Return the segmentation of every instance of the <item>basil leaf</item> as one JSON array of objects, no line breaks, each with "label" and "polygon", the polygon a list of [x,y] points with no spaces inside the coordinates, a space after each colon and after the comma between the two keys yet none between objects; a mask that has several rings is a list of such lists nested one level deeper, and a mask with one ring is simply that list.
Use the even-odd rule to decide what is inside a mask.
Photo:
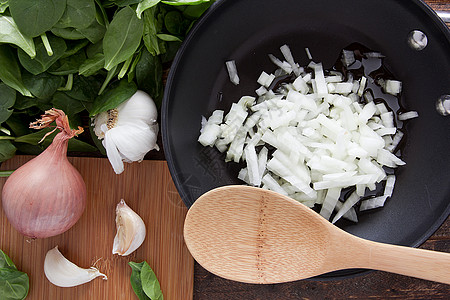
[{"label": "basil leaf", "polygon": [[186,7],[183,11],[183,16],[190,19],[196,19],[200,18],[203,13],[212,5],[214,1],[211,1],[203,3],[196,5],[192,5],[186,6]]},{"label": "basil leaf", "polygon": [[9,268],[0,268],[0,299],[4,300],[8,300],[25,299],[28,294],[29,286],[29,278],[27,274],[18,270]]},{"label": "basil leaf", "polygon": [[138,18],[141,18],[142,13],[148,9],[156,6],[162,0],[144,0],[138,4],[136,11]]},{"label": "basil leaf", "polygon": [[162,69],[162,64],[159,56],[153,56],[144,48],[140,59],[136,66],[135,70],[136,74],[136,79],[139,89],[140,89],[148,93],[153,99],[158,107],[160,107],[162,99],[163,94]]},{"label": "basil leaf", "polygon": [[17,269],[13,262],[12,261],[6,253],[4,253],[0,248],[0,268],[4,268],[9,267],[15,269]]},{"label": "basil leaf", "polygon": [[22,49],[31,57],[35,57],[36,53],[35,46],[32,38],[27,37],[22,34],[19,30],[13,18],[12,17],[0,15],[0,43],[8,43],[16,45]]},{"label": "basil leaf", "polygon": [[46,71],[50,66],[63,56],[67,48],[64,40],[63,39],[50,34],[49,33],[48,38],[53,51],[53,55],[49,56],[42,40],[38,38],[36,45],[36,55],[34,59],[31,59],[24,51],[19,49],[18,54],[19,59],[22,66],[29,72],[35,75],[39,74]]},{"label": "basil leaf", "polygon": [[173,35],[167,34],[157,34],[156,36],[160,39],[164,41],[168,41],[170,42],[172,41],[181,42],[183,41],[179,38]]},{"label": "basil leaf", "polygon": [[10,117],[14,110],[10,109],[14,104],[16,99],[16,91],[5,84],[4,83],[0,83],[0,124],[4,122]]},{"label": "basil leaf", "polygon": [[156,17],[156,12],[157,8],[155,6],[151,8],[146,10],[145,10],[143,15],[144,23],[143,40],[145,46],[150,53],[155,56],[161,54],[161,52],[157,35],[156,35],[159,29],[158,27],[163,27],[157,23],[159,22]]},{"label": "basil leaf", "polygon": [[[0,162],[6,161],[14,156],[16,151],[16,147],[12,144],[10,140],[0,140]],[[0,297],[0,299],[4,299],[2,298]],[[0,295],[1,297],[1,292]],[[0,288],[1,290],[1,286]]]},{"label": "basil leaf", "polygon": [[140,273],[142,288],[145,294],[152,300],[163,300],[163,295],[160,286],[160,284],[154,272],[148,264],[147,262],[144,262],[141,269],[141,275]]},{"label": "basil leaf", "polygon": [[140,300],[145,300],[150,299],[145,293],[143,290],[141,280],[141,271],[142,267],[144,264],[144,262],[138,263],[133,262],[129,262],[130,267],[132,268],[132,272],[130,277],[130,281],[133,289],[135,293]]},{"label": "basil leaf", "polygon": [[31,97],[32,95],[28,89],[24,85],[22,81],[20,68],[15,55],[11,47],[7,45],[0,45],[0,80],[9,86],[18,91],[23,95]]},{"label": "basil leaf", "polygon": [[57,26],[61,27],[71,27],[81,29],[88,27],[94,20],[96,15],[96,11],[95,4],[94,0],[67,0],[67,4],[64,13],[59,21],[58,20]]},{"label": "basil leaf", "polygon": [[51,29],[63,15],[66,7],[66,0],[14,0],[9,2],[9,8],[12,16],[16,22],[19,29],[24,35],[31,37],[36,37]]},{"label": "basil leaf", "polygon": [[135,11],[128,6],[126,6],[119,11],[113,19],[106,32],[103,41],[103,46],[105,57],[105,69],[110,70],[133,55],[139,46],[143,32],[143,20],[137,18]]},{"label": "basil leaf", "polygon": [[127,82],[126,80],[117,81],[112,84],[99,96],[95,99],[90,113],[91,118],[101,112],[116,108],[123,102],[127,100],[137,91],[137,85],[133,82]]}]

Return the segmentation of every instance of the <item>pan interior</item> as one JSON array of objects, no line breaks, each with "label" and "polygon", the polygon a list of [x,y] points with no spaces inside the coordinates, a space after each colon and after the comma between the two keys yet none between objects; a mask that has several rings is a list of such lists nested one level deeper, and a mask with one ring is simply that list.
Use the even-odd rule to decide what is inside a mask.
[{"label": "pan interior", "polygon": [[[242,183],[236,178],[240,165],[225,163],[223,154],[212,148],[204,148],[197,142],[202,116],[208,117],[216,109],[227,109],[243,95],[254,95],[258,85],[256,81],[261,71],[271,72],[275,70],[267,55],[271,53],[281,58],[279,47],[288,44],[296,61],[301,65],[306,65],[309,61],[304,48],[309,48],[314,61],[323,63],[324,68],[329,68],[335,63],[344,47],[356,42],[385,55],[385,65],[404,86],[400,105],[406,109],[418,111],[419,117],[406,125],[406,142],[402,155],[407,164],[396,171],[397,179],[393,196],[383,208],[360,214],[358,224],[341,222],[339,226],[352,234],[375,241],[410,246],[418,246],[428,238],[448,216],[450,211],[450,162],[448,133],[450,128],[450,119],[436,113],[435,102],[441,95],[450,93],[450,35],[448,29],[425,4],[419,1],[409,1],[393,0],[380,2],[376,0],[316,1],[283,0],[277,1],[243,0],[238,1],[224,0],[217,3],[194,27],[177,55],[168,78],[162,112],[162,130],[165,153],[174,182],[184,202],[189,207],[202,193],[219,186]],[[415,29],[426,33],[428,40],[427,47],[421,51],[413,50],[408,43],[408,34]],[[241,84],[235,86],[230,82],[225,66],[226,60],[235,60]],[[343,271],[324,276],[333,278],[356,273],[352,271]]]}]

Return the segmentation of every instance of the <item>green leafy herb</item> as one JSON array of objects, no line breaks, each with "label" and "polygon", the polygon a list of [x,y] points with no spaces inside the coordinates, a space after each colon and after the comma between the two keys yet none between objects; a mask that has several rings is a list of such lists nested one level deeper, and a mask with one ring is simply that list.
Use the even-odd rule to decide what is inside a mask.
[{"label": "green leafy herb", "polygon": [[45,71],[63,56],[67,48],[65,41],[61,38],[49,34],[48,39],[51,45],[53,51],[53,55],[49,56],[46,49],[43,41],[39,39],[36,44],[36,55],[33,59],[22,50],[18,50],[18,57],[22,66],[29,72],[35,75],[39,74]]},{"label": "green leafy herb", "polygon": [[154,272],[145,260],[141,263],[129,262],[129,264],[132,269],[130,280],[133,290],[140,300],[144,300],[148,299],[155,300],[163,300],[163,294],[161,290],[159,282]]},{"label": "green leafy herb", "polygon": [[93,106],[89,115],[93,116],[101,112],[116,108],[119,105],[123,102],[127,100],[137,91],[137,85],[133,82],[128,82],[122,80],[114,83],[101,95],[94,100]]},{"label": "green leafy herb", "polygon": [[142,20],[137,18],[135,11],[128,6],[126,6],[119,11],[111,23],[106,32],[103,42],[103,46],[105,57],[105,69],[110,70],[115,66],[131,57],[139,46],[142,37],[144,24]]},{"label": "green leafy herb", "polygon": [[0,123],[4,122],[10,117],[13,112],[13,110],[11,109],[15,102],[16,96],[16,91],[5,84],[4,83],[0,83]]},{"label": "green leafy herb", "polygon": [[10,300],[25,299],[28,294],[29,288],[29,278],[27,274],[18,270],[10,258],[0,249],[0,299],[5,300]]},{"label": "green leafy herb", "polygon": [[12,48],[5,44],[0,46],[0,65],[2,66],[0,69],[0,78],[4,83],[18,91],[25,96],[32,96],[29,90],[25,88],[25,87],[22,81],[20,68],[16,57]]},{"label": "green leafy herb", "polygon": [[25,35],[31,37],[39,36],[52,28],[63,15],[66,8],[66,0],[15,0],[9,2],[9,7],[11,14],[20,30]]},{"label": "green leafy herb", "polygon": [[79,29],[82,29],[87,27],[94,21],[96,14],[95,4],[94,0],[67,0],[67,5],[64,13],[55,26],[62,27],[71,27]]},{"label": "green leafy herb", "polygon": [[96,149],[105,155],[104,148],[93,132],[90,118],[103,111],[114,108],[127,99],[138,89],[147,92],[160,108],[163,92],[163,69],[169,66],[186,35],[194,23],[215,0],[61,0],[0,0],[0,88],[0,162],[18,154],[39,154],[48,143],[37,144],[44,133],[32,131],[27,125],[53,106],[65,111],[72,126],[83,126],[85,130],[78,138],[69,140],[69,151],[88,152]]},{"label": "green leafy herb", "polygon": [[0,18],[0,43],[9,43],[14,44],[21,48],[31,57],[35,57],[36,53],[35,47],[34,43],[32,39],[28,37],[23,35],[19,30],[13,18],[9,16],[5,16],[1,15]]}]

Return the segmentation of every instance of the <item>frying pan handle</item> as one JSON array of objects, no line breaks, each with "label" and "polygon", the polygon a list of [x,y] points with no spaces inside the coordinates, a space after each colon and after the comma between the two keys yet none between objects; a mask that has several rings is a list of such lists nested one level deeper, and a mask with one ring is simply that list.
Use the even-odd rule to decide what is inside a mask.
[{"label": "frying pan handle", "polygon": [[436,11],[437,15],[446,23],[450,23],[450,12],[448,11]]}]

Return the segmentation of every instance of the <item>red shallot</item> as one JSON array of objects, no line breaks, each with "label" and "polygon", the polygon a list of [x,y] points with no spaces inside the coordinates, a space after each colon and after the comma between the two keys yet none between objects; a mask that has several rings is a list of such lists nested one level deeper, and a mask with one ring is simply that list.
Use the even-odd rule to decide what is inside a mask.
[{"label": "red shallot", "polygon": [[47,127],[56,120],[56,129],[60,130],[46,150],[13,172],[4,185],[2,192],[2,207],[9,221],[15,229],[27,237],[36,238],[44,238],[53,236],[63,233],[73,226],[80,218],[86,206],[86,188],[85,183],[81,175],[77,170],[68,160],[66,155],[69,139],[84,131],[81,127],[72,130],[69,125],[68,119],[62,110],[52,109],[45,112],[41,119],[30,124],[31,128],[39,129]]}]

